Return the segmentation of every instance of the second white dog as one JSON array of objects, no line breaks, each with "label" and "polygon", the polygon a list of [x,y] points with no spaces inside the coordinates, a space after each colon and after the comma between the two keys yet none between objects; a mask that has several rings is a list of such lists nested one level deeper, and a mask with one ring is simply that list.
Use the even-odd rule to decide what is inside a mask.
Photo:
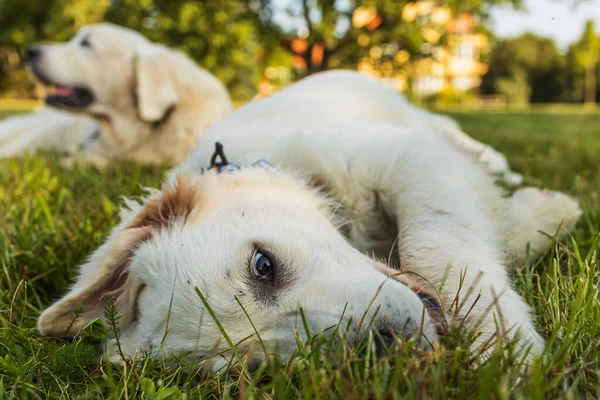
[{"label": "second white dog", "polygon": [[36,79],[48,86],[47,104],[51,108],[45,108],[28,115],[15,117],[0,125],[0,156],[15,156],[27,151],[43,148],[72,152],[74,148],[79,152],[78,159],[104,167],[115,161],[129,159],[146,164],[179,163],[187,156],[204,130],[232,110],[232,105],[226,89],[212,74],[197,65],[183,53],[152,42],[137,32],[110,24],[97,24],[83,27],[73,39],[66,43],[45,44],[29,47],[29,68]]}]

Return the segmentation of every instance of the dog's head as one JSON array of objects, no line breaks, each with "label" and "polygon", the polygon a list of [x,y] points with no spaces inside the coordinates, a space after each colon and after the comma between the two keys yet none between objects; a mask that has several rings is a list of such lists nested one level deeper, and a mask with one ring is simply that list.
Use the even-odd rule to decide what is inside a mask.
[{"label": "dog's head", "polygon": [[[359,252],[349,245],[332,224],[330,204],[318,193],[283,173],[259,168],[247,168],[236,172],[218,174],[212,169],[202,175],[179,177],[177,183],[151,195],[141,204],[129,202],[122,216],[122,222],[82,268],[79,278],[69,293],[45,311],[40,317],[38,327],[44,335],[59,336],[77,334],[89,321],[103,316],[105,304],[113,295],[120,317],[121,339],[125,352],[132,354],[139,348],[154,348],[156,355],[182,352],[200,357],[228,350],[228,345],[198,292],[201,294],[233,343],[241,343],[242,350],[256,346],[258,336],[270,351],[277,351],[285,359],[295,350],[297,334],[304,339],[320,332],[343,332],[353,341],[370,331],[386,340],[416,336],[424,347],[436,339],[438,326],[434,314],[440,310],[438,296],[417,286],[405,277],[391,279],[387,268]],[[80,305],[84,311],[73,321],[74,312]],[[262,360],[263,354],[254,351],[254,356]]]},{"label": "dog's head", "polygon": [[[73,39],[65,43],[35,45],[28,49],[28,67],[35,78],[49,87],[46,103],[55,107],[102,117],[114,118],[120,115],[132,115],[143,121],[151,123],[160,120],[179,99],[176,86],[169,69],[168,49],[152,43],[135,31],[109,24],[97,24],[83,27]],[[135,112],[129,113],[127,108],[135,108]]]}]

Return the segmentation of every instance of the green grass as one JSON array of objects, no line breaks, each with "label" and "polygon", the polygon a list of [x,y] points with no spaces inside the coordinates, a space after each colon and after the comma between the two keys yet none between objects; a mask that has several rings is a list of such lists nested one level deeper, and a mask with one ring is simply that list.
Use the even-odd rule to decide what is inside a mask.
[{"label": "green grass", "polygon": [[12,115],[17,115],[25,112],[23,111],[17,111],[0,109],[0,119],[2,119],[8,117]]},{"label": "green grass", "polygon": [[[102,174],[85,167],[66,172],[58,167],[57,157],[47,154],[18,160],[0,160],[0,398],[197,398],[201,397],[352,398],[600,398],[600,311],[597,251],[600,226],[600,113],[534,111],[527,112],[480,112],[452,113],[468,133],[489,143],[505,153],[514,168],[525,175],[529,184],[564,191],[579,197],[585,212],[571,239],[557,244],[537,263],[514,266],[513,274],[518,290],[537,311],[540,330],[548,340],[546,355],[521,377],[510,354],[498,351],[479,368],[466,350],[468,340],[459,332],[452,332],[443,339],[441,348],[431,353],[422,353],[412,348],[410,343],[396,346],[387,357],[355,356],[346,345],[319,341],[300,348],[298,356],[285,367],[273,363],[250,376],[234,375],[208,378],[193,364],[170,370],[161,369],[159,362],[142,358],[125,369],[99,361],[99,343],[93,339],[58,340],[38,337],[34,329],[38,313],[62,292],[73,279],[80,263],[97,246],[116,222],[120,196],[140,195],[140,185],[159,186],[162,170],[122,164]],[[330,349],[326,352],[318,351],[322,345]]]}]

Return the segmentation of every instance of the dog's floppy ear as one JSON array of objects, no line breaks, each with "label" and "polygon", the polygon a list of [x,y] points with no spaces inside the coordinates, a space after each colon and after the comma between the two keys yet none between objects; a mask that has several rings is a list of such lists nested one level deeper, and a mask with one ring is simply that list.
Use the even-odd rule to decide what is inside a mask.
[{"label": "dog's floppy ear", "polygon": [[[136,317],[137,297],[143,285],[130,271],[131,260],[139,246],[150,238],[156,230],[167,228],[176,220],[185,219],[198,199],[197,192],[191,182],[180,177],[174,185],[147,198],[142,206],[132,201],[128,201],[129,210],[123,212],[122,221],[113,231],[106,242],[95,251],[87,263],[82,266],[78,280],[67,294],[43,312],[38,321],[38,328],[41,334],[49,336],[71,336],[79,333],[85,325],[94,319],[103,317],[105,307],[110,298],[114,296],[119,319],[119,328],[126,329]],[[76,317],[77,311],[81,306],[81,311]]]},{"label": "dog's floppy ear", "polygon": [[135,61],[136,87],[135,87],[137,102],[138,114],[143,121],[150,122],[155,122],[161,120],[169,110],[177,104],[179,100],[179,96],[175,81],[170,67],[171,63],[169,59],[169,50],[162,46],[152,44],[144,46],[139,50]]},{"label": "dog's floppy ear", "polygon": [[[65,296],[43,312],[38,321],[38,328],[41,334],[49,336],[71,336],[77,334],[89,321],[103,316],[106,303],[114,295],[117,309],[120,318],[119,323],[122,328],[127,327],[132,321],[135,315],[135,301],[141,285],[137,282],[132,282],[129,275],[129,261],[136,246],[148,236],[148,230],[144,228],[121,229],[117,228],[109,238],[91,257],[81,268],[80,275],[76,283]],[[76,317],[76,310],[81,306],[81,313]]]}]

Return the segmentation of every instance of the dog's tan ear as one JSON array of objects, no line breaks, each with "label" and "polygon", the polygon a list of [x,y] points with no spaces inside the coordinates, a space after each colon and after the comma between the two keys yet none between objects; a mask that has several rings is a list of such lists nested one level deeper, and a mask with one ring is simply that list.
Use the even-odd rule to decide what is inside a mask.
[{"label": "dog's tan ear", "polygon": [[169,50],[160,45],[146,45],[138,53],[135,63],[136,83],[136,90],[138,114],[143,121],[150,122],[155,122],[161,120],[169,110],[179,102],[179,96],[175,80],[170,67],[171,63],[169,59]]},{"label": "dog's tan ear", "polygon": [[[38,321],[38,328],[41,334],[49,336],[70,336],[78,334],[86,324],[94,319],[103,317],[106,304],[114,296],[119,319],[119,328],[126,329],[136,317],[137,297],[143,285],[130,271],[131,261],[140,245],[151,238],[152,234],[158,230],[168,228],[176,221],[186,219],[200,197],[193,180],[186,178],[179,178],[176,182],[161,192],[157,191],[144,201],[143,206],[130,200],[127,204],[128,208],[123,210],[122,221],[113,231],[106,242],[95,251],[88,261],[81,268],[79,277],[75,284],[67,294],[43,312]],[[76,312],[81,306],[81,311],[75,319]]]},{"label": "dog's tan ear", "polygon": [[[80,275],[76,283],[65,296],[43,312],[38,321],[38,328],[41,334],[49,336],[71,336],[79,333],[84,326],[92,320],[103,316],[105,305],[113,295],[116,300],[116,307],[120,318],[119,323],[121,328],[127,328],[134,318],[136,298],[140,288],[140,283],[131,281],[129,270],[129,263],[133,252],[137,245],[149,235],[148,229],[140,227],[125,229],[116,228],[109,238],[91,257],[81,268]],[[81,307],[81,312],[76,316],[78,307]]]}]

